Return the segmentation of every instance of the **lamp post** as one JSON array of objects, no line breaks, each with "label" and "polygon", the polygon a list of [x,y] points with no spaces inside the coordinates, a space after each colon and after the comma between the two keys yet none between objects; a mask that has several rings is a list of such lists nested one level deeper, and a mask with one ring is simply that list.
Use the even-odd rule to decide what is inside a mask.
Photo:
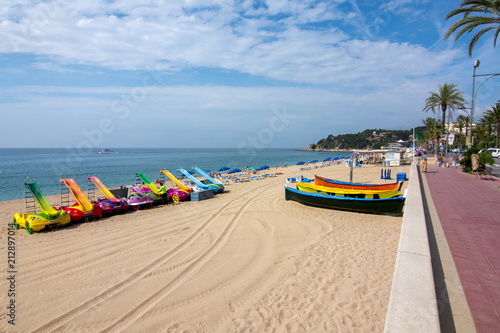
[{"label": "lamp post", "polygon": [[480,66],[480,62],[477,58],[474,63],[473,68],[473,77],[471,103],[470,124],[469,137],[468,148],[470,149],[472,145],[472,135],[473,117],[475,106],[475,86],[476,68]]},{"label": "lamp post", "polygon": [[[500,73],[486,74],[476,74],[476,68],[480,66],[480,62],[479,60],[475,60],[473,68],[473,74],[472,93],[470,120],[470,124],[469,139],[468,148],[471,148],[472,144],[472,132],[473,120],[473,116],[475,109],[475,98],[477,93],[483,84],[490,79],[497,76],[500,76]],[[488,77],[481,83],[477,89],[476,91],[475,88],[475,78],[479,76],[483,76]]]}]

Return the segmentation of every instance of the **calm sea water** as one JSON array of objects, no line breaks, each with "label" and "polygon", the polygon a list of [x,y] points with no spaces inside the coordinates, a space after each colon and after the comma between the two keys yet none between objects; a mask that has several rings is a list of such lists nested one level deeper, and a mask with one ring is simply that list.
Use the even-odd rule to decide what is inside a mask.
[{"label": "calm sea water", "polygon": [[349,152],[312,152],[287,149],[242,150],[238,149],[171,149],[127,148],[111,149],[117,153],[111,154],[98,154],[97,150],[87,151],[67,149],[57,149],[5,148],[0,150],[0,201],[18,199],[23,198],[26,176],[36,180],[45,195],[60,194],[60,178],[74,178],[83,190],[87,190],[87,176],[97,176],[108,187],[116,187],[135,183],[135,172],[142,172],[152,181],[160,178],[159,169],[166,169],[177,176],[177,168],[189,169],[194,166],[213,172],[224,166],[243,169],[247,166],[259,167],[266,164],[273,169],[277,164],[281,166],[285,164],[293,165],[300,161],[308,163],[313,160],[323,161],[326,157],[351,156]]}]

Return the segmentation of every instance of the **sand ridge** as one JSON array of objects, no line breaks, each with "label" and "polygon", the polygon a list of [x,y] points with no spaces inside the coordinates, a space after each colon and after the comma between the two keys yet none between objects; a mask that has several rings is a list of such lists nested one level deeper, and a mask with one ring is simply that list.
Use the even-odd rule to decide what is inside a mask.
[{"label": "sand ridge", "polygon": [[[284,175],[243,183],[227,184],[227,191],[208,200],[156,207],[104,218],[95,222],[74,224],[58,230],[27,235],[24,230],[16,230],[17,292],[17,326],[11,327],[4,315],[0,320],[0,326],[8,332],[314,332],[377,332],[383,330],[402,218],[320,209],[284,200],[285,177],[302,175],[312,178],[315,174],[348,181],[349,171],[344,164],[300,172],[298,165],[279,169]],[[3,222],[0,249],[5,254],[7,223],[22,206],[22,200],[0,202],[0,216]],[[379,179],[380,167],[364,166],[354,170],[354,181],[375,183],[394,182]],[[392,167],[393,177],[398,172],[409,172],[409,167]],[[49,201],[57,204],[59,196],[50,196]],[[7,283],[2,279],[0,286],[4,291]]]}]

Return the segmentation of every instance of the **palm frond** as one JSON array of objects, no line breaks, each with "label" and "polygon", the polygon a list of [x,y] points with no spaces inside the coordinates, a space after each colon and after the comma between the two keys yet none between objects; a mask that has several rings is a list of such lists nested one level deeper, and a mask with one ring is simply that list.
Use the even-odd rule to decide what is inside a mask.
[{"label": "palm frond", "polygon": [[497,29],[494,35],[494,47],[496,47],[496,43],[499,35],[500,33],[500,27],[498,28]]},{"label": "palm frond", "polygon": [[455,40],[456,42],[465,32],[471,32],[475,28],[480,25],[485,24],[491,24],[500,23],[500,19],[495,19],[482,17],[478,16],[473,16],[475,17],[470,17],[464,18],[456,22],[449,28],[444,37],[445,40],[458,29],[462,27],[457,33]]},{"label": "palm frond", "polygon": [[473,37],[469,45],[469,55],[472,55],[472,50],[479,39],[487,32],[494,30],[494,47],[496,47],[496,43],[500,32],[500,0],[466,0],[461,3],[459,8],[452,11],[446,15],[446,20],[459,14],[463,14],[463,17],[453,24],[447,31],[444,36],[445,41],[456,31],[455,42],[466,33],[471,33],[473,30],[482,25],[494,25],[480,31],[475,35]]},{"label": "palm frond", "polygon": [[473,37],[469,45],[469,53],[470,57],[472,55],[472,51],[476,43],[483,34],[495,28],[493,27],[489,27],[480,31],[475,35]]}]

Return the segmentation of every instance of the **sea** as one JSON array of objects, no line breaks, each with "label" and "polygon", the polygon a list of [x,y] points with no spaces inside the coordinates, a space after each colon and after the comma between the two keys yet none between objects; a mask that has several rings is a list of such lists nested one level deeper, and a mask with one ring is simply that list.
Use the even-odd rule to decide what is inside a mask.
[{"label": "sea", "polygon": [[61,194],[60,178],[73,178],[83,190],[87,191],[87,176],[96,176],[109,188],[136,184],[135,172],[143,172],[152,182],[160,178],[159,170],[166,169],[176,176],[180,176],[177,169],[182,168],[188,170],[195,166],[203,170],[218,173],[224,173],[228,171],[217,171],[224,167],[232,169],[237,168],[243,170],[247,167],[258,168],[262,166],[269,166],[274,173],[276,166],[294,165],[300,162],[310,163],[315,160],[321,162],[328,158],[350,156],[351,152],[325,152],[305,151],[298,149],[240,149],[232,148],[204,149],[184,148],[109,148],[113,153],[98,153],[99,149],[45,148],[0,148],[0,201],[19,199],[24,198],[24,183],[36,181],[45,195]]}]

